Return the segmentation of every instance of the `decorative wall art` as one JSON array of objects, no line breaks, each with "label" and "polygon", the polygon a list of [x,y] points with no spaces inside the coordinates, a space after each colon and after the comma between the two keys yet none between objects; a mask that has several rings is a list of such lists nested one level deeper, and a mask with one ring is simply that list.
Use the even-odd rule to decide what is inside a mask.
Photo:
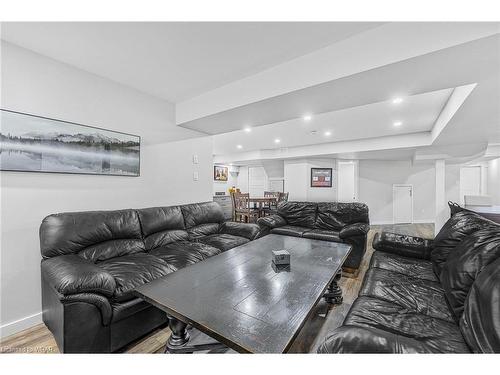
[{"label": "decorative wall art", "polygon": [[311,168],[311,187],[332,187],[332,168]]},{"label": "decorative wall art", "polygon": [[214,166],[214,181],[228,181],[228,167],[220,166]]},{"label": "decorative wall art", "polygon": [[1,109],[0,114],[0,170],[9,171],[42,172],[128,176],[140,176],[140,137],[135,135],[101,129],[94,127]]}]

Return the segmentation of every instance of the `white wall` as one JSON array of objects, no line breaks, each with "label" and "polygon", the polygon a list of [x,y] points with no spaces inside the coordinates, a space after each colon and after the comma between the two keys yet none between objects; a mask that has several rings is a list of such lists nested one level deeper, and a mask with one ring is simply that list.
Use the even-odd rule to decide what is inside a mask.
[{"label": "white wall", "polygon": [[413,184],[414,211],[414,222],[434,222],[435,216],[435,170],[434,165],[412,165],[410,161],[381,161],[359,160],[359,201],[365,203],[369,206],[370,214],[370,220],[372,224],[385,224],[393,222],[393,184]]},{"label": "white wall", "polygon": [[488,179],[487,194],[491,196],[493,205],[500,205],[500,158],[488,161]]},{"label": "white wall", "polygon": [[451,201],[456,203],[460,203],[460,165],[446,165],[445,178],[446,202]]},{"label": "white wall", "polygon": [[[6,43],[2,43],[1,108],[8,109],[136,134],[142,136],[140,177],[128,177],[1,172],[1,297],[0,320],[2,337],[41,321],[40,256],[38,229],[43,217],[54,212],[145,207],[211,200],[212,190],[212,143],[209,137],[171,143],[165,142],[193,137],[197,133],[175,127],[173,105],[121,85]],[[192,165],[192,156],[195,152],[199,157],[199,164]],[[193,181],[193,171],[199,171],[199,181]]]},{"label": "white wall", "polygon": [[[337,196],[336,191],[336,183],[337,179],[336,170],[336,163],[335,159],[299,159],[297,160],[285,160],[284,167],[285,192],[289,192],[289,200],[298,201],[335,201]],[[333,178],[332,188],[315,188],[310,186],[311,168],[332,168]]]}]

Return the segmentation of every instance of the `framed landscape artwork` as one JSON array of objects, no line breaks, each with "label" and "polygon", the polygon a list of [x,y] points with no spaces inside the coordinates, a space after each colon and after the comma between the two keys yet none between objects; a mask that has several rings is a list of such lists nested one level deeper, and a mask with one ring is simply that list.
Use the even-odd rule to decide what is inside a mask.
[{"label": "framed landscape artwork", "polygon": [[0,115],[0,170],[9,171],[67,173],[86,174],[128,176],[140,176],[140,137],[135,135],[101,129],[94,127],[22,113],[2,109]]},{"label": "framed landscape artwork", "polygon": [[332,187],[332,168],[311,168],[311,187]]},{"label": "framed landscape artwork", "polygon": [[220,166],[214,166],[214,181],[228,181],[228,167]]}]

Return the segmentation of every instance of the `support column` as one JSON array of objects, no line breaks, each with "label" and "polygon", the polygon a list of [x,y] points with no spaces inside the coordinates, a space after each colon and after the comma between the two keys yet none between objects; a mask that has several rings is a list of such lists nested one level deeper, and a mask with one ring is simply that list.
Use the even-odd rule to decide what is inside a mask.
[{"label": "support column", "polygon": [[447,208],[446,194],[445,183],[445,160],[435,160],[435,174],[436,178],[435,183],[436,192],[435,195],[435,233],[437,234],[447,220],[449,215]]}]

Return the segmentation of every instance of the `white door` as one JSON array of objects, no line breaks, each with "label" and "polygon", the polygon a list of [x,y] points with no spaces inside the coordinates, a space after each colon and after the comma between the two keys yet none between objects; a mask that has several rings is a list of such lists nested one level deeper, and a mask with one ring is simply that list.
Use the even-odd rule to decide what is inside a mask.
[{"label": "white door", "polygon": [[460,202],[463,206],[464,202],[464,195],[480,195],[481,177],[481,166],[475,166],[473,167],[464,167],[460,168]]},{"label": "white door", "polygon": [[251,197],[264,197],[264,192],[267,188],[268,181],[267,176],[263,167],[249,167],[249,192]]},{"label": "white door", "polygon": [[338,161],[338,202],[352,202],[357,200],[357,181],[358,177],[357,172],[357,166],[356,162],[348,161],[350,162],[344,162]]},{"label": "white door", "polygon": [[393,185],[393,220],[394,224],[403,223],[413,223],[413,189],[412,185]]}]

